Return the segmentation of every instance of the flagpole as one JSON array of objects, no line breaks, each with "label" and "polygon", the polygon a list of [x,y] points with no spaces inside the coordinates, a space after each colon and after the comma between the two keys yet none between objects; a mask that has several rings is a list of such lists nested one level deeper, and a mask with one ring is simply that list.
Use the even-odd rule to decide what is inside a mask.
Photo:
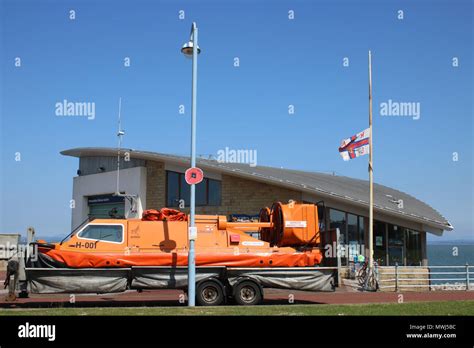
[{"label": "flagpole", "polygon": [[370,275],[372,270],[373,264],[373,142],[372,119],[372,77],[371,54],[370,49],[368,53],[369,73],[369,130],[370,134],[369,141],[369,183],[370,189],[369,196],[369,273]]}]

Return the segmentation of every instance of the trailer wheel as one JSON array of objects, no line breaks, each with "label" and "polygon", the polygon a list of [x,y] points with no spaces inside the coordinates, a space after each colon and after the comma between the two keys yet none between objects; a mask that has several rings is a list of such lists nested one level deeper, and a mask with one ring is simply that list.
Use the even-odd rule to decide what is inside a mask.
[{"label": "trailer wheel", "polygon": [[197,288],[196,297],[196,301],[198,305],[203,306],[216,306],[221,305],[224,301],[224,291],[222,285],[218,281],[214,280],[207,280],[209,281],[204,281],[199,284]]},{"label": "trailer wheel", "polygon": [[256,305],[262,302],[263,298],[261,290],[259,285],[252,281],[245,280],[236,285],[234,292],[234,298],[237,304],[242,305]]}]

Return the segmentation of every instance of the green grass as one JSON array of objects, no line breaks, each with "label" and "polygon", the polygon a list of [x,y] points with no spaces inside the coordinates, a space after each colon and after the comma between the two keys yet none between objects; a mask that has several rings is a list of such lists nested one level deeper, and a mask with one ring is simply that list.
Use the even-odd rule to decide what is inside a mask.
[{"label": "green grass", "polygon": [[335,315],[420,315],[474,315],[474,301],[440,301],[438,302],[413,302],[400,304],[396,303],[370,304],[322,305],[318,304],[304,305],[266,305],[250,307],[235,306],[203,307],[188,308],[184,307],[105,307],[83,308],[52,308],[30,309],[0,309],[0,315],[58,316],[78,316],[97,315],[101,316],[130,315],[200,315],[256,315],[260,316],[279,315],[287,316],[316,315]]}]

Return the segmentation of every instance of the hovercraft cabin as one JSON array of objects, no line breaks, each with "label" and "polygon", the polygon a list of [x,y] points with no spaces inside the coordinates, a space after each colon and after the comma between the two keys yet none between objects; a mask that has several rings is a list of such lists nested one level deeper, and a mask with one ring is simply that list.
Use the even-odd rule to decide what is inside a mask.
[{"label": "hovercraft cabin", "polygon": [[[275,201],[288,202],[289,200],[315,203],[324,200],[325,206],[318,207],[323,228],[340,228],[340,243],[345,246],[346,256],[342,259],[343,265],[359,253],[368,254],[368,182],[342,176],[260,166],[253,167],[246,164],[222,163],[212,159],[197,159],[197,164],[204,172],[205,180],[196,187],[196,213],[201,214],[214,214],[227,215],[230,219],[237,220],[258,218],[260,208],[271,205]],[[188,212],[189,188],[184,179],[184,172],[189,166],[189,158],[159,153],[124,149],[120,164],[120,192],[126,195],[115,196],[117,181],[117,148],[77,148],[60,152],[65,155],[79,158],[79,168],[73,180],[73,197],[75,204],[72,215],[72,229],[90,217],[104,218],[115,217],[139,218],[144,210],[172,207]],[[427,204],[407,194],[385,186],[374,184],[374,259],[381,265],[427,265],[426,233],[439,235],[454,228],[443,216]]]}]

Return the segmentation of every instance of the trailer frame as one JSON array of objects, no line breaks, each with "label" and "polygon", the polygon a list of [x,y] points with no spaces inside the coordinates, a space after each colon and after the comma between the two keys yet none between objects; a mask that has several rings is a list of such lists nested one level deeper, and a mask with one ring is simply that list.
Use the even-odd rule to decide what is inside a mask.
[{"label": "trailer frame", "polygon": [[[188,266],[141,266],[139,267],[117,268],[24,268],[25,278],[20,280],[20,287],[32,293],[46,294],[51,293],[67,293],[71,294],[86,293],[95,293],[99,294],[124,292],[128,290],[177,289],[187,292],[188,285],[187,276]],[[198,301],[200,305],[217,305],[227,303],[232,300],[240,304],[247,304],[235,291],[245,281],[248,287],[247,292],[258,287],[260,293],[257,301],[252,301],[248,304],[259,304],[263,299],[263,288],[274,288],[309,291],[334,291],[338,273],[336,267],[267,267],[259,268],[251,267],[197,266],[196,271],[196,288],[199,289],[204,282],[211,283],[212,291],[217,292],[218,298],[223,298],[219,303]],[[203,295],[198,292],[196,298]],[[253,283],[253,287],[247,283]]]}]

